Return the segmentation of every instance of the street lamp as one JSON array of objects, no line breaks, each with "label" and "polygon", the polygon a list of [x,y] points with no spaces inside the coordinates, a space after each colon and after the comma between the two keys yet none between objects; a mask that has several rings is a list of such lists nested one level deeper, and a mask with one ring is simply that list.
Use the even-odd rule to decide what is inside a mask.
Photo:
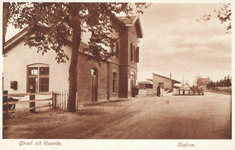
[{"label": "street lamp", "polygon": [[186,68],[183,68],[183,81],[182,86],[184,89],[184,73],[186,69],[186,73],[187,72]]}]

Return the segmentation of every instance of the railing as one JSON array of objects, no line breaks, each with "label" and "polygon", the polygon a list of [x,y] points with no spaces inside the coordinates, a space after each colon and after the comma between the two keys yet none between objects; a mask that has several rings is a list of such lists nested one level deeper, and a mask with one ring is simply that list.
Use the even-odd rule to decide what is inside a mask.
[{"label": "railing", "polygon": [[[8,94],[8,91],[3,91],[3,116],[6,116],[10,110],[14,110],[17,103],[18,104],[23,104],[28,103],[29,105],[27,109],[27,105],[23,107],[30,112],[33,113],[35,112],[35,109],[44,108],[48,107],[54,109],[58,109],[66,111],[67,110],[68,98],[68,93],[66,92],[56,92],[38,93],[22,93]],[[39,104],[39,103],[44,105],[36,106],[36,103]],[[19,100],[23,97],[27,99],[21,100]],[[48,101],[50,103],[43,103],[44,101]],[[49,95],[47,96],[42,96],[44,95]],[[28,96],[29,96],[29,98],[25,97]],[[41,97],[43,98],[38,98]],[[37,99],[36,97],[37,95]]]},{"label": "railing", "polygon": [[[29,103],[29,107],[28,109],[31,113],[35,112],[35,109],[49,107],[50,109],[53,105],[53,99],[52,95],[54,94],[47,92],[49,93],[24,93],[8,94],[8,91],[3,91],[3,117],[5,117],[11,109],[14,110],[16,104],[22,104]],[[36,107],[35,103],[43,102],[44,101],[48,101],[50,102],[46,105],[41,105]],[[39,98],[35,99],[36,95],[49,95],[50,98]],[[30,98],[23,101],[19,101],[20,99],[21,98],[26,96],[30,96],[28,97]],[[18,98],[15,98],[16,97]]]}]

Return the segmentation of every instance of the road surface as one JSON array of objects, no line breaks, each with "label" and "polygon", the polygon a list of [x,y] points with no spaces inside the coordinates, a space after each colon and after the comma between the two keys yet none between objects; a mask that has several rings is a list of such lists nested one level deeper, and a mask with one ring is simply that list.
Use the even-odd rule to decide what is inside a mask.
[{"label": "road surface", "polygon": [[3,138],[24,139],[231,139],[231,96],[227,95],[211,93],[205,93],[205,96],[179,96],[165,95],[161,97],[152,96],[148,97],[142,97],[126,100],[120,100],[88,104],[80,107],[79,111],[75,113],[64,112],[56,110],[44,111],[33,114],[26,112],[20,112],[10,113],[10,118],[4,121]]}]

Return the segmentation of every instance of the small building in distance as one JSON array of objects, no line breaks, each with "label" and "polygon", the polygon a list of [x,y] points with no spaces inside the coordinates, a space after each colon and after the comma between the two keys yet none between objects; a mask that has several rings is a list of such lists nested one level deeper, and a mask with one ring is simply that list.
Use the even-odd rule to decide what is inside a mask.
[{"label": "small building in distance", "polygon": [[179,84],[182,82],[172,79],[170,74],[170,78],[160,75],[153,73],[153,81],[152,79],[153,83],[153,89],[157,89],[158,85],[160,85],[162,89],[167,90],[173,90],[173,87],[175,83],[179,83]]},{"label": "small building in distance", "polygon": [[152,89],[153,87],[153,86],[152,82],[146,81],[142,81],[138,82],[139,89],[143,90],[148,89]]},{"label": "small building in distance", "polygon": [[209,81],[210,83],[210,78],[209,77],[207,78],[198,78],[197,82],[197,86],[200,88],[203,88],[204,91],[206,89],[206,85]]}]

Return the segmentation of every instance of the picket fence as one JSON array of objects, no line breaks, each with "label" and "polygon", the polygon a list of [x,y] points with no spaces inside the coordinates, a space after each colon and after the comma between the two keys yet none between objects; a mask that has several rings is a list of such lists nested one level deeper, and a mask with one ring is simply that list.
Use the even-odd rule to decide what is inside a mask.
[{"label": "picket fence", "polygon": [[64,110],[66,111],[67,110],[68,98],[68,92],[53,92],[53,107],[57,109]]}]

